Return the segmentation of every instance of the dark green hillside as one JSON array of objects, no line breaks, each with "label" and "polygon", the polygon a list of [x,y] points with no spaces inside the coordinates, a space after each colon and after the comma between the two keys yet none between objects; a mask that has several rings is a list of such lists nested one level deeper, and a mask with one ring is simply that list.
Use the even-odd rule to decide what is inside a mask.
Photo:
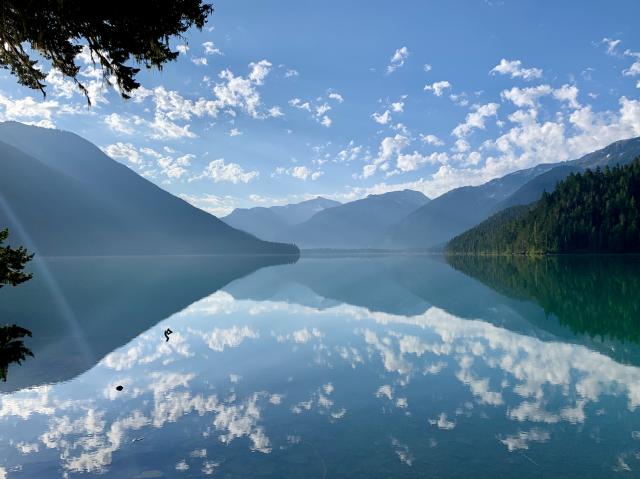
[{"label": "dark green hillside", "polygon": [[570,175],[558,185],[552,194],[545,193],[538,202],[530,206],[516,206],[500,212],[464,233],[452,239],[447,246],[447,253],[494,254],[533,254],[556,253],[640,253],[640,211],[638,207],[640,200],[640,157],[630,164]]}]

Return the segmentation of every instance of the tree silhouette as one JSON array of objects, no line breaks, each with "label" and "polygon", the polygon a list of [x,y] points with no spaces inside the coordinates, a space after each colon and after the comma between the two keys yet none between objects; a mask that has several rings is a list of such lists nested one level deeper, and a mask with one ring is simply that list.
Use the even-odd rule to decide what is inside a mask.
[{"label": "tree silhouette", "polygon": [[6,382],[7,378],[8,368],[10,364],[15,362],[20,364],[29,356],[34,356],[30,349],[26,347],[21,339],[26,336],[31,337],[32,335],[30,331],[14,324],[0,327],[0,380]]},{"label": "tree silhouette", "polygon": [[[24,247],[12,248],[9,246],[3,246],[9,235],[9,231],[5,229],[0,231],[0,288],[6,285],[15,286],[31,279],[32,275],[23,271],[27,263],[33,258],[33,254],[28,253]],[[21,339],[26,336],[31,337],[31,331],[13,324],[0,327],[0,380],[6,382],[8,369],[9,365],[15,362],[20,364],[29,356],[33,357],[33,353],[26,347]]]},{"label": "tree silhouette", "polygon": [[27,263],[33,258],[33,254],[29,254],[24,247],[12,248],[9,246],[3,246],[9,235],[8,229],[0,230],[0,288],[6,285],[15,286],[28,280],[33,276],[28,273],[24,273],[23,270]]},{"label": "tree silhouette", "polygon": [[86,47],[94,63],[101,66],[104,82],[111,77],[124,98],[129,98],[131,92],[141,86],[135,78],[141,68],[130,65],[131,60],[139,66],[161,69],[165,63],[177,59],[178,53],[170,49],[169,43],[172,38],[181,35],[193,26],[202,29],[213,7],[199,0],[135,0],[124,5],[107,2],[92,2],[84,0],[3,0],[0,4],[0,41],[4,47],[0,49],[0,66],[10,70],[22,85],[45,92],[47,71],[32,57],[35,53],[63,75],[73,80],[90,102],[87,89],[78,78],[81,69],[76,63],[76,56]]}]

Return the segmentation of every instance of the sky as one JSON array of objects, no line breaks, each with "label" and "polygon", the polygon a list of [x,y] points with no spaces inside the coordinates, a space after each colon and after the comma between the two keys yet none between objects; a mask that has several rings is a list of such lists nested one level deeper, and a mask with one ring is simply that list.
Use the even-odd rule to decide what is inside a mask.
[{"label": "sky", "polygon": [[278,1],[218,0],[206,26],[172,42],[180,56],[161,71],[140,71],[142,87],[127,101],[106,84],[86,53],[80,54],[81,78],[91,91],[92,107],[71,82],[47,67],[48,96],[19,85],[7,71],[0,72],[0,120],[13,120],[71,131],[93,142],[113,158],[168,191],[213,214],[224,216],[237,207],[268,206],[300,201],[320,195],[344,202],[379,193],[411,187],[433,198],[461,185],[476,185],[535,164],[571,160],[620,139],[640,136],[640,36],[635,19],[640,18],[640,2],[630,0],[588,1],[507,0],[415,1]]}]

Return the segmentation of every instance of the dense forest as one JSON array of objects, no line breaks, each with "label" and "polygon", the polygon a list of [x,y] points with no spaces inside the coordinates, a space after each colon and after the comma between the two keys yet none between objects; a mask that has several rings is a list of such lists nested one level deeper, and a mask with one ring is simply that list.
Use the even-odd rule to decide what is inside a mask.
[{"label": "dense forest", "polygon": [[540,201],[528,206],[516,206],[502,211],[450,241],[446,248],[448,254],[527,254],[536,255],[548,253],[639,253],[640,247],[640,158],[636,158],[632,163],[611,168],[588,170],[583,173],[575,173],[558,183],[553,193],[544,193]]},{"label": "dense forest", "polygon": [[[547,317],[553,318],[576,334],[585,334],[595,339],[611,339],[640,344],[640,297],[637,293],[640,289],[640,257],[606,257],[586,255],[555,256],[530,258],[521,256],[504,257],[473,255],[450,255],[447,260],[454,268],[480,281],[502,294],[516,299],[535,302],[543,308]],[[616,353],[624,354],[623,349]]]}]

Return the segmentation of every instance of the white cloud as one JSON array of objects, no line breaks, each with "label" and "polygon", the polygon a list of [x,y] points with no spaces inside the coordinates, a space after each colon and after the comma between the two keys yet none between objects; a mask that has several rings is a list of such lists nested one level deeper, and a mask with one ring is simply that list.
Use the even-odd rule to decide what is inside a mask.
[{"label": "white cloud", "polygon": [[239,199],[231,196],[218,196],[210,194],[198,195],[194,195],[180,194],[179,196],[186,201],[194,206],[217,216],[225,216],[231,212],[234,209],[239,206]]},{"label": "white cloud", "polygon": [[333,92],[331,93],[329,93],[328,98],[332,99],[340,103],[343,103],[344,99],[339,93]]},{"label": "white cloud", "polygon": [[355,160],[359,158],[359,157],[363,151],[362,145],[355,145],[355,141],[351,140],[346,148],[342,149],[337,155],[338,161],[343,162],[350,162]]},{"label": "white cloud", "polygon": [[173,158],[168,156],[163,156],[157,159],[157,163],[160,168],[160,173],[171,179],[178,179],[188,173],[187,167],[191,166],[191,161],[194,157],[194,155],[189,154],[183,155],[177,158]]},{"label": "white cloud", "polygon": [[560,101],[565,102],[572,108],[576,109],[581,107],[577,100],[577,96],[579,92],[578,88],[574,85],[563,84],[561,88],[554,90],[553,94],[554,98]]},{"label": "white cloud", "polygon": [[542,77],[543,71],[538,68],[523,68],[521,60],[507,60],[503,58],[498,65],[493,68],[490,72],[492,75],[497,73],[505,75],[510,75],[511,78],[521,78],[525,80],[530,80]]},{"label": "white cloud", "polygon": [[[371,176],[378,170],[386,171],[388,176],[404,172],[413,171],[425,164],[445,163],[448,158],[446,153],[435,152],[428,155],[423,155],[416,151],[409,153],[403,153],[404,149],[410,144],[411,140],[406,136],[399,134],[392,137],[385,137],[380,144],[378,155],[371,163],[364,165],[362,173],[362,178],[366,178]],[[395,159],[396,170],[390,170],[390,166]]]},{"label": "white cloud", "polygon": [[201,44],[204,49],[204,53],[207,55],[221,55],[223,54],[220,49],[216,47],[214,43],[212,41],[208,41]]},{"label": "white cloud", "polygon": [[143,121],[140,117],[136,116],[130,117],[126,117],[122,115],[115,113],[111,113],[104,118],[105,124],[113,131],[118,133],[129,134],[133,134],[135,131],[134,125],[140,125]]},{"label": "white cloud", "polygon": [[176,50],[181,54],[186,54],[189,49],[188,45],[184,44],[180,44],[176,46]]},{"label": "white cloud", "polygon": [[448,159],[448,154],[441,152],[435,152],[428,155],[422,155],[415,150],[412,154],[399,154],[396,161],[396,165],[399,171],[404,172],[414,171],[424,164],[430,163],[428,164],[446,163]]},{"label": "white cloud", "polygon": [[463,153],[469,150],[471,148],[470,147],[469,143],[465,140],[461,138],[455,142],[454,147],[454,151],[458,152]]},{"label": "white cloud", "polygon": [[0,120],[4,121],[9,120],[14,120],[29,124],[50,128],[55,127],[53,119],[54,113],[60,113],[64,108],[55,100],[36,101],[33,97],[29,96],[19,99],[14,100],[0,93]]},{"label": "white cloud", "polygon": [[181,126],[170,120],[166,115],[161,112],[156,112],[153,122],[147,124],[152,131],[151,138],[159,140],[168,140],[184,138],[194,138],[197,136],[190,129],[190,125],[188,124]]},{"label": "white cloud", "polygon": [[191,60],[196,66],[206,66],[208,63],[208,61],[206,57],[192,57]]},{"label": "white cloud", "polygon": [[636,58],[634,62],[629,68],[624,70],[623,73],[626,76],[633,76],[640,75],[640,52],[634,52],[627,49],[624,53],[624,55]]},{"label": "white cloud", "polygon": [[271,176],[274,177],[283,175],[287,175],[297,179],[305,181],[308,179],[314,181],[321,177],[324,173],[323,171],[319,170],[314,171],[310,168],[306,166],[297,166],[289,168],[279,167],[273,172]]},{"label": "white cloud", "polygon": [[433,82],[435,83],[425,85],[424,91],[432,91],[435,96],[441,97],[443,94],[445,89],[450,89],[452,85],[451,85],[449,81],[443,80],[444,81]]},{"label": "white cloud", "polygon": [[311,111],[311,107],[309,102],[304,102],[300,99],[298,98],[294,98],[288,101],[289,105],[296,108],[308,111]]},{"label": "white cloud", "polygon": [[149,178],[155,178],[159,175],[165,177],[165,182],[170,183],[172,180],[181,178],[189,172],[188,168],[195,157],[193,154],[179,154],[172,156],[176,151],[169,149],[165,149],[165,152],[159,152],[149,147],[136,148],[132,143],[117,142],[103,148],[103,151],[109,156],[118,160],[125,160],[127,164],[134,166],[137,171],[143,176]]},{"label": "white cloud", "polygon": [[393,157],[399,155],[404,148],[409,145],[410,141],[408,137],[398,134],[392,137],[386,137],[381,141],[377,158],[374,161],[374,163],[366,165],[363,169],[363,177],[366,178],[374,174],[378,168],[386,168]]},{"label": "white cloud", "polygon": [[284,114],[281,109],[280,107],[276,106],[272,107],[268,110],[268,116],[274,118],[284,116]]},{"label": "white cloud", "polygon": [[427,144],[435,146],[441,146],[445,143],[441,140],[435,135],[431,134],[426,134],[428,135],[420,134],[420,139]]},{"label": "white cloud", "polygon": [[258,85],[262,85],[266,77],[269,73],[272,65],[268,60],[262,60],[256,63],[250,63],[249,67],[252,69],[249,75],[249,79],[254,82]]},{"label": "white cloud", "polygon": [[467,98],[466,93],[453,94],[453,93],[449,95],[449,97],[456,105],[465,107],[469,104],[469,100]]},{"label": "white cloud", "polygon": [[424,72],[428,72],[432,70],[432,65],[430,64],[424,64],[423,66],[423,70]]},{"label": "white cloud", "polygon": [[476,110],[468,114],[467,115],[464,123],[457,125],[452,132],[452,134],[460,138],[469,134],[474,129],[485,129],[485,120],[487,117],[496,116],[499,106],[497,103],[489,103],[487,104],[476,106]]},{"label": "white cloud", "polygon": [[372,119],[373,117],[374,121],[380,124],[385,125],[391,120],[391,116],[389,110],[385,110],[385,112],[381,114],[377,113],[372,114]]},{"label": "white cloud", "polygon": [[187,137],[195,137],[188,124],[179,125],[174,121],[179,120],[187,121],[194,117],[200,117],[204,116],[217,117],[220,111],[225,111],[235,115],[235,109],[240,109],[253,118],[260,119],[272,116],[273,109],[270,114],[265,114],[259,111],[262,103],[257,87],[263,83],[270,70],[271,63],[265,60],[255,63],[251,63],[248,77],[237,76],[228,69],[221,71],[218,76],[221,81],[215,84],[212,89],[214,98],[205,98],[201,97],[196,100],[190,100],[185,98],[176,91],[167,90],[163,87],[156,87],[151,94],[147,93],[144,97],[152,96],[156,107],[154,121],[149,123],[149,127],[153,130],[153,138],[162,139],[167,139]]},{"label": "white cloud", "polygon": [[607,46],[607,54],[611,55],[615,55],[617,46],[621,43],[621,39],[617,39],[603,38],[601,43],[605,43]]},{"label": "white cloud", "polygon": [[134,145],[130,143],[117,142],[117,143],[109,145],[104,148],[105,153],[112,158],[117,159],[123,159],[134,165],[140,165],[142,162],[142,156]]},{"label": "white cloud", "polygon": [[400,113],[404,111],[404,102],[400,101],[396,102],[391,103],[391,107],[392,111]]},{"label": "white cloud", "polygon": [[54,68],[52,68],[48,73],[45,82],[48,87],[53,88],[53,94],[58,97],[62,97],[68,99],[72,98],[74,94],[78,93],[78,87],[74,82],[64,77],[60,71]]},{"label": "white cloud", "polygon": [[330,127],[332,123],[332,119],[325,114],[333,108],[326,102],[318,103],[323,100],[321,97],[317,98],[317,103],[312,106],[310,102],[301,100],[301,99],[297,97],[289,100],[288,104],[294,108],[310,112],[315,120],[315,121],[325,127]]},{"label": "white cloud", "polygon": [[242,135],[242,132],[240,131],[236,128],[232,128],[227,134],[228,136],[233,137]]},{"label": "white cloud", "polygon": [[259,177],[259,171],[245,171],[238,163],[226,163],[223,158],[211,161],[205,169],[200,175],[190,178],[189,181],[192,181],[204,178],[209,178],[216,182],[229,182],[234,184],[243,183],[247,183]]},{"label": "white cloud", "polygon": [[388,74],[393,73],[397,69],[403,66],[410,53],[405,45],[395,51],[386,70]]},{"label": "white cloud", "polygon": [[522,89],[517,87],[514,87],[509,90],[505,90],[501,92],[501,96],[503,99],[511,101],[515,106],[522,107],[526,106],[533,107],[538,104],[537,103],[538,98],[549,95],[554,91],[549,85],[540,85],[535,87],[530,87]]},{"label": "white cloud", "polygon": [[505,100],[510,101],[518,107],[534,107],[538,105],[539,98],[552,95],[558,101],[564,102],[570,107],[575,109],[580,107],[577,97],[579,92],[578,88],[574,85],[565,84],[557,89],[553,89],[548,85],[545,84],[534,87],[522,88],[514,87],[509,90],[505,90],[501,92],[501,97]]},{"label": "white cloud", "polygon": [[288,69],[285,73],[285,78],[288,78],[295,77],[299,76],[299,72],[297,70],[293,69]]},{"label": "white cloud", "polygon": [[296,166],[291,169],[291,171],[290,175],[295,178],[297,178],[302,180],[306,180],[311,174],[311,172],[308,167],[304,166]]}]

